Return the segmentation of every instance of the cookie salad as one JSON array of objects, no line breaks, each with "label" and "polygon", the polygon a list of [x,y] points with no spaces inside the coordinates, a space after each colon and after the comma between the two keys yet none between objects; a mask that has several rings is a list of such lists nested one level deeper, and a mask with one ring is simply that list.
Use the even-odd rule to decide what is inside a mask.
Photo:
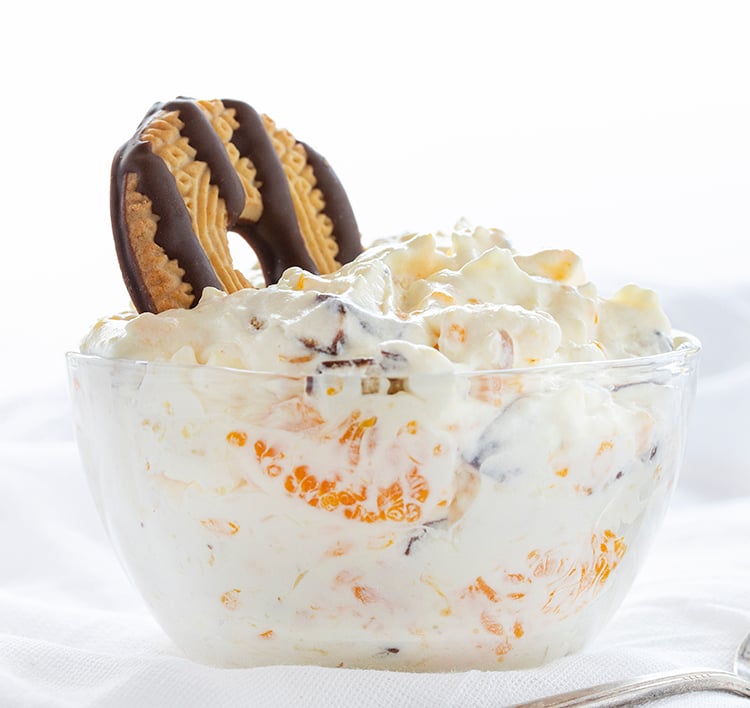
[{"label": "cookie salad", "polygon": [[[462,223],[443,233],[415,233],[373,242],[365,249],[343,188],[326,160],[242,102],[180,99],[152,107],[134,137],[117,153],[112,174],[112,218],[116,249],[134,309],[98,320],[68,361],[78,440],[93,495],[120,559],[166,633],[190,658],[224,667],[282,663],[424,671],[533,667],[579,649],[598,632],[624,598],[659,525],[678,476],[700,345],[689,335],[674,331],[654,292],[628,284],[607,298],[586,278],[580,257],[565,249],[522,255],[499,230]],[[226,240],[229,231],[241,234],[257,254],[258,268],[244,275],[234,268]]]}]

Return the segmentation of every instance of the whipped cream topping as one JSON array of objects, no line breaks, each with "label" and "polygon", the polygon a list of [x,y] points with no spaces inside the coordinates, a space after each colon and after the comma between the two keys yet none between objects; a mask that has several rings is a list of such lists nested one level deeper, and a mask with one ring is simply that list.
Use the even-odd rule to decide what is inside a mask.
[{"label": "whipped cream topping", "polygon": [[652,355],[672,350],[671,327],[654,292],[629,284],[607,299],[600,296],[595,286],[587,281],[580,258],[569,250],[547,250],[531,255],[517,254],[501,231],[459,224],[451,233],[417,234],[377,243],[334,274],[316,276],[297,267],[288,269],[276,285],[227,294],[207,287],[195,309],[170,310],[159,315],[127,313],[99,321],[82,343],[82,352],[108,357],[191,363],[290,374],[311,374],[330,362],[362,361],[411,372],[500,370],[566,362],[608,360]]}]

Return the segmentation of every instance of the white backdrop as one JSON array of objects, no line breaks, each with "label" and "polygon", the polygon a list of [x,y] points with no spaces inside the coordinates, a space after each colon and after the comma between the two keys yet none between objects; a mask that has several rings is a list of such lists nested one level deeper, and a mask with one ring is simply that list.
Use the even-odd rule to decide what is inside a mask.
[{"label": "white backdrop", "polygon": [[[518,250],[571,246],[583,256],[591,279],[619,284],[630,279],[648,286],[742,282],[745,278],[744,246],[750,235],[750,41],[750,27],[745,2],[430,2],[382,1],[368,5],[346,2],[160,2],[152,0],[112,4],[71,2],[12,3],[0,26],[0,64],[2,68],[3,256],[0,261],[3,314],[0,364],[39,362],[41,378],[61,375],[61,351],[74,347],[94,319],[128,305],[113,250],[108,213],[109,166],[114,152],[132,133],[151,103],[181,95],[237,98],[247,101],[326,155],[347,187],[366,240],[404,230],[448,228],[460,217],[506,230]],[[13,375],[4,385],[13,389],[19,380]]]},{"label": "white backdrop", "polygon": [[[2,161],[0,290],[0,704],[14,706],[249,705],[317,705],[498,706],[511,700],[641,673],[700,665],[729,669],[732,651],[750,623],[750,559],[747,548],[750,489],[746,443],[750,420],[750,285],[746,244],[750,237],[750,6],[745,0],[591,2],[381,1],[370,5],[326,0],[163,3],[139,0],[121,2],[12,2],[0,15],[0,157]],[[283,668],[225,672],[188,663],[166,640],[119,569],[88,494],[72,436],[63,358],[97,318],[128,306],[111,238],[108,208],[109,170],[114,151],[131,136],[150,104],[179,95],[244,99],[328,157],[350,194],[365,240],[400,231],[448,228],[460,217],[505,230],[520,251],[567,246],[582,254],[590,277],[607,291],[630,280],[659,290],[675,325],[693,331],[705,344],[686,462],[676,499],[649,561],[623,608],[590,651],[536,672],[404,675]],[[682,706],[736,706],[731,698],[699,695]]]}]

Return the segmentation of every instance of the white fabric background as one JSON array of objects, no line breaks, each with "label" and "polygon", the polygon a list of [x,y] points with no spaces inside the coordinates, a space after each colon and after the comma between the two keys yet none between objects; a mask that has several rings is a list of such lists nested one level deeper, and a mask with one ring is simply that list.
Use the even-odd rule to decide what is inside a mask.
[{"label": "white fabric background", "polygon": [[[62,374],[49,385],[3,399],[0,412],[0,706],[338,706],[502,706],[554,692],[655,671],[699,666],[730,669],[734,648],[750,627],[750,480],[746,444],[750,390],[750,288],[666,290],[664,298],[676,324],[703,338],[704,356],[684,470],[674,502],[644,568],[626,602],[595,643],[584,652],[531,672],[473,672],[425,675],[299,667],[271,667],[243,670],[223,670],[197,665],[184,658],[153,622],[115,559],[90,500],[72,436],[65,378]],[[671,700],[673,706],[744,706],[742,699],[718,694],[705,694]]]},{"label": "white fabric background", "polygon": [[[11,2],[0,23],[0,63],[3,67],[0,120],[3,165],[0,309],[0,706],[495,706],[597,681],[698,664],[728,669],[734,647],[750,626],[750,475],[747,447],[750,413],[750,298],[745,251],[750,233],[750,95],[748,87],[750,12],[744,0],[529,1],[384,0],[368,5],[342,1],[137,0],[111,5],[86,0]],[[412,675],[283,667],[224,672],[195,665],[183,659],[148,616],[110,551],[86,489],[71,433],[63,358],[95,319],[127,305],[112,246],[108,214],[108,171],[113,150],[130,136],[150,103],[180,95],[239,98],[266,112],[329,157],[347,188],[366,239],[408,229],[448,228],[460,216],[505,229],[519,250],[569,246],[581,254],[593,280],[634,281],[660,289],[674,324],[703,338],[705,350],[688,452],[678,494],[646,565],[621,611],[587,652],[535,672]],[[739,706],[739,699],[709,695],[670,702],[688,706]]]}]

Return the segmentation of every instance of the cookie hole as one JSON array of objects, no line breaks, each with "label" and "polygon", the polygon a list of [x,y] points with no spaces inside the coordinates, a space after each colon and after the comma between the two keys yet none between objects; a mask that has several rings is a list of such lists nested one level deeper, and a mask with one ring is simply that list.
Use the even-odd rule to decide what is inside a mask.
[{"label": "cookie hole", "polygon": [[240,271],[253,285],[263,285],[263,277],[259,265],[257,257],[253,249],[239,234],[229,231],[227,234],[229,249],[233,264],[233,268]]}]

